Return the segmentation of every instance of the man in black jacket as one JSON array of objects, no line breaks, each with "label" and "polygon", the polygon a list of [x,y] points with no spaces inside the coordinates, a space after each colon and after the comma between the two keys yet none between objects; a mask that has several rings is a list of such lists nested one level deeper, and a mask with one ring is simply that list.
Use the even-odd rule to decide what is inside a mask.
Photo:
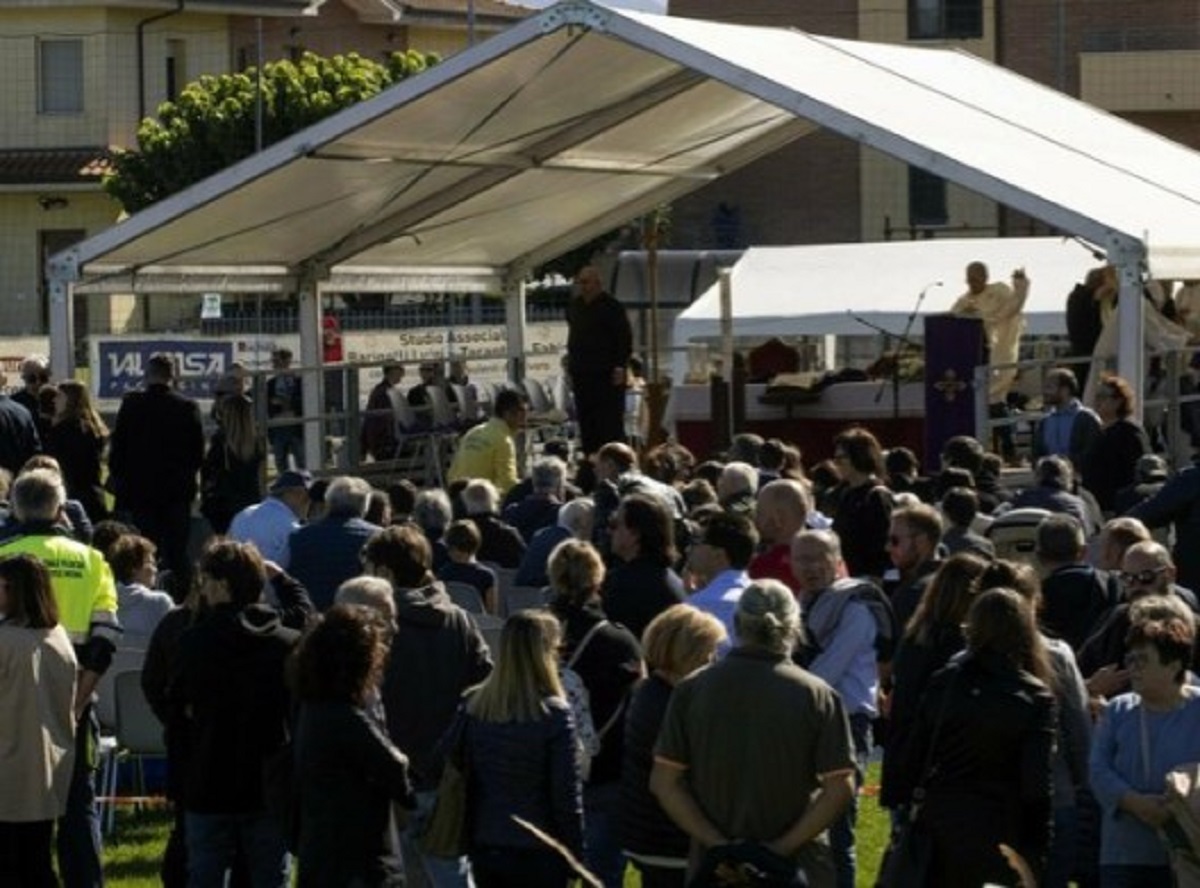
[{"label": "man in black jacket", "polygon": [[116,514],[122,514],[155,544],[172,573],[171,591],[179,601],[188,589],[191,570],[187,556],[192,504],[197,492],[197,475],[204,457],[204,436],[200,411],[195,402],[173,389],[174,365],[169,355],[158,353],[147,359],[143,390],[126,393],[119,408],[110,443],[109,470],[116,497]]},{"label": "man in black jacket", "polygon": [[391,526],[374,535],[363,548],[362,557],[366,573],[389,580],[394,589],[397,611],[397,627],[381,690],[391,740],[408,755],[418,810],[405,834],[404,855],[409,868],[423,864],[431,884],[440,886],[469,884],[465,860],[433,858],[422,854],[414,841],[433,806],[440,773],[438,744],[452,721],[466,689],[480,683],[492,671],[492,661],[479,629],[465,612],[451,602],[442,585],[433,579],[431,547],[421,530],[413,524]]},{"label": "man in black jacket", "polygon": [[590,455],[609,442],[624,442],[624,416],[627,365],[632,351],[632,330],[623,306],[604,290],[599,272],[594,266],[585,266],[577,275],[578,296],[568,306],[568,331],[567,356],[583,452]]},{"label": "man in black jacket", "polygon": [[[42,447],[33,414],[12,397],[0,392],[0,467],[16,476],[28,459],[41,451]],[[0,385],[5,381],[0,374]]]},{"label": "man in black jacket", "polygon": [[254,885],[288,885],[287,847],[282,825],[267,812],[264,794],[264,768],[268,760],[285,747],[289,734],[290,698],[285,686],[284,665],[300,634],[285,626],[279,611],[261,602],[268,571],[253,544],[223,540],[213,545],[199,562],[200,588],[205,607],[194,625],[184,632],[169,693],[173,725],[185,726],[188,748],[187,766],[183,781],[189,885],[220,885],[240,849]]},{"label": "man in black jacket", "polygon": [[1074,516],[1062,513],[1048,515],[1037,527],[1036,554],[1043,571],[1042,591],[1043,607],[1039,618],[1043,628],[1051,635],[1063,639],[1076,653],[1111,609],[1120,602],[1122,591],[1117,576],[1098,570],[1086,562],[1086,536],[1082,525]]}]

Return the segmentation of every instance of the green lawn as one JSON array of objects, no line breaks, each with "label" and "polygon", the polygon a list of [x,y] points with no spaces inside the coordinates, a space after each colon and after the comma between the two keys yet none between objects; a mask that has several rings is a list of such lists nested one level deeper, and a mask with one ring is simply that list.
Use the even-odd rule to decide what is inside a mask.
[{"label": "green lawn", "polygon": [[[104,853],[106,881],[110,888],[154,888],[160,884],[157,873],[169,830],[170,817],[164,810],[136,812],[118,811],[116,829],[106,845]],[[874,790],[878,784],[879,770],[877,764],[869,769],[867,786],[861,800],[858,829],[859,876],[857,882],[860,888],[873,886],[877,867],[888,839],[888,820],[886,812],[879,808]],[[631,868],[626,875],[625,888],[640,888],[640,880]]]}]

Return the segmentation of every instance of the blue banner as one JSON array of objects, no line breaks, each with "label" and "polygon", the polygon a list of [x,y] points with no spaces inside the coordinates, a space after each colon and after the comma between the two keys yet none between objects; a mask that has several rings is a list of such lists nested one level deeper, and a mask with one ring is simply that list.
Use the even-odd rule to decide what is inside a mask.
[{"label": "blue banner", "polygon": [[165,353],[175,361],[179,391],[194,398],[210,398],[214,387],[233,362],[233,342],[220,340],[164,339],[117,340],[102,341],[98,343],[96,394],[99,399],[119,399],[125,392],[138,388],[143,381],[145,363],[154,353]]}]

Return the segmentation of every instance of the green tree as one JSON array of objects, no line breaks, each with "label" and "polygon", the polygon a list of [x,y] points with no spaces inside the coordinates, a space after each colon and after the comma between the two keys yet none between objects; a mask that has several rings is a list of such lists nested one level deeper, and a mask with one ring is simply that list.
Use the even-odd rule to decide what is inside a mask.
[{"label": "green tree", "polygon": [[[118,152],[113,159],[113,170],[104,181],[105,190],[132,214],[254,153],[256,110],[258,100],[257,71],[252,67],[243,72],[216,76],[206,75],[184,88],[177,101],[159,105],[157,119],[147,117],[137,131],[137,148]],[[307,51],[298,62],[280,61],[264,64],[262,74],[263,138],[264,148],[338,111],[370,97],[440,61],[436,55],[411,50],[392,53],[383,64],[353,53],[325,58]]]}]

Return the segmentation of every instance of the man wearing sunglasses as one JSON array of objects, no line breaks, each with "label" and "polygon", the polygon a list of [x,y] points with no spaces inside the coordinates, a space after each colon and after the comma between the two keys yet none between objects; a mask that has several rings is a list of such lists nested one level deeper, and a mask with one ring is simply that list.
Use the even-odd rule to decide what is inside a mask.
[{"label": "man wearing sunglasses", "polygon": [[1192,591],[1176,585],[1176,568],[1168,550],[1156,541],[1142,541],[1129,547],[1122,560],[1119,576],[1125,600],[1115,608],[1080,649],[1078,659],[1081,673],[1086,676],[1089,693],[1094,697],[1110,697],[1129,689],[1129,673],[1124,667],[1126,640],[1130,627],[1130,604],[1149,596],[1171,596],[1181,599],[1196,613],[1197,599]]}]

